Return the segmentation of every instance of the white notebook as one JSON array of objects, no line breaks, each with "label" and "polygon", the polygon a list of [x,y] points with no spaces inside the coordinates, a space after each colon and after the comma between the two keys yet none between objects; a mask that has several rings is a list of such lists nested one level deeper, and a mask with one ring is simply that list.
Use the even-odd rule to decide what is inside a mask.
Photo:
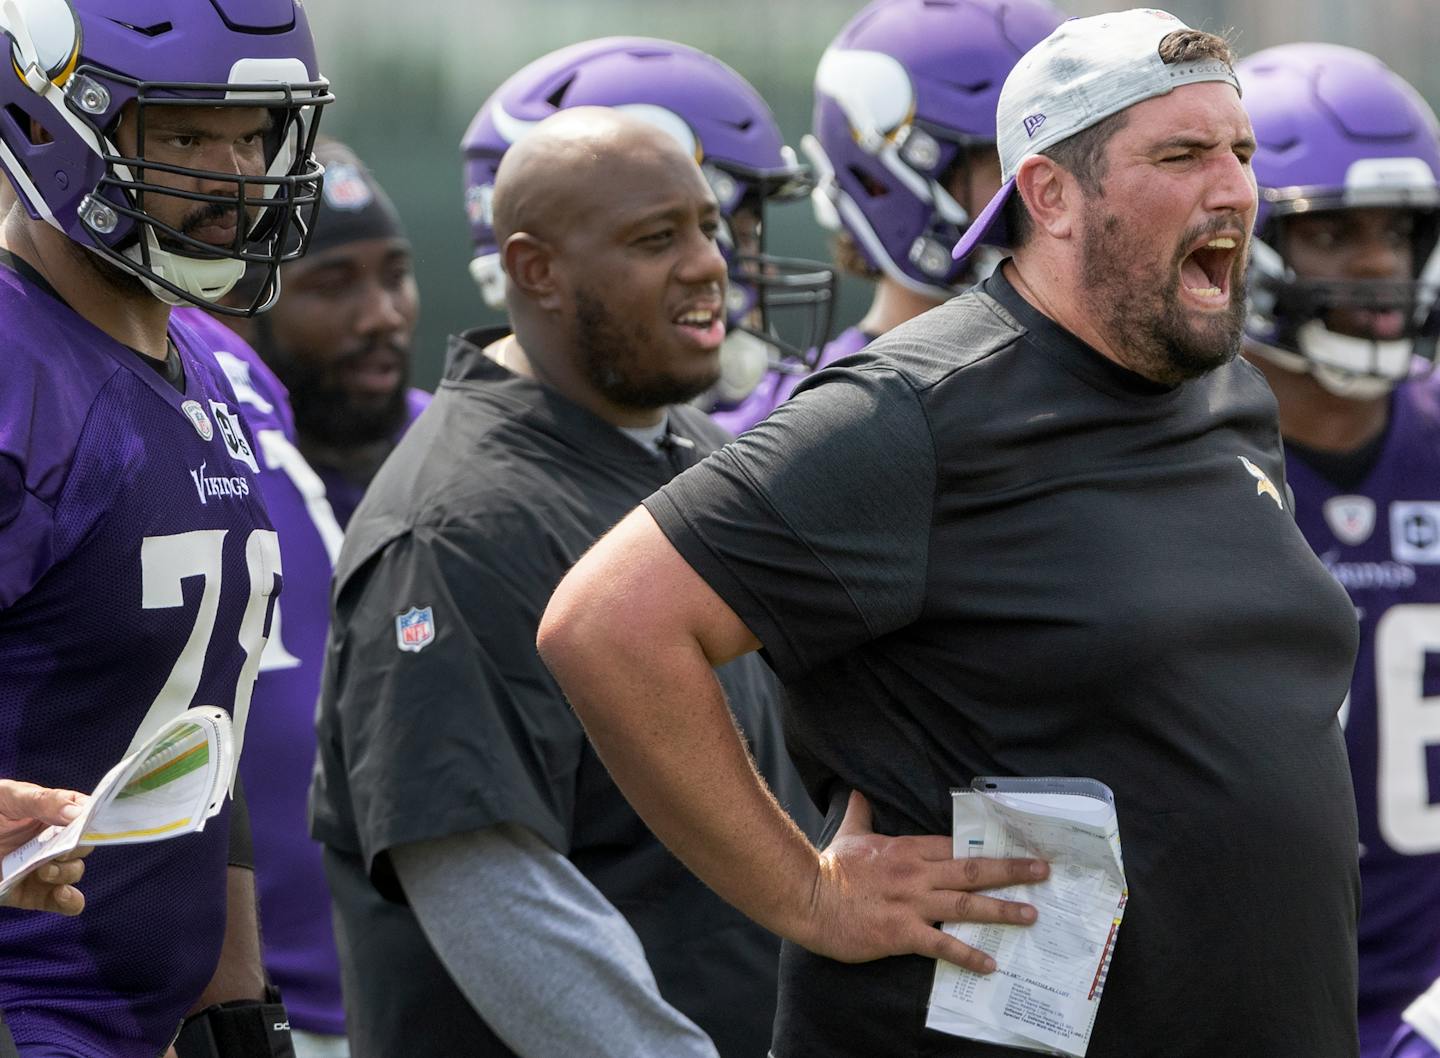
[{"label": "white notebook", "polygon": [[997,970],[989,975],[976,974],[938,959],[926,1026],[946,1033],[1043,1053],[1084,1057],[1128,895],[1113,794],[1102,782],[1083,778],[979,778],[967,789],[952,791],[955,857],[1042,858],[1052,866],[1045,882],[991,891],[989,895],[1030,903],[1038,909],[1034,925],[946,924],[945,931],[996,959]]},{"label": "white notebook", "polygon": [[51,826],[3,859],[0,870],[0,896],[4,895],[21,877],[42,864],[77,847],[128,844],[156,841],[198,831],[222,808],[236,763],[230,717],[223,709],[196,706],[168,722],[106,774],[92,792],[82,814],[65,827]]}]

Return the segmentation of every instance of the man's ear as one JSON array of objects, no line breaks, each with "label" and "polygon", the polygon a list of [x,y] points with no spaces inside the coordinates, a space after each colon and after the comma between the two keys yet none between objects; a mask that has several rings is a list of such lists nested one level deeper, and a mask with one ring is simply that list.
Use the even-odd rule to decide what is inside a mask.
[{"label": "man's ear", "polygon": [[501,263],[509,282],[520,293],[539,307],[548,311],[554,311],[560,307],[562,280],[557,274],[555,249],[545,240],[525,232],[517,232],[507,239],[501,250]]},{"label": "man's ear", "polygon": [[1055,239],[1067,239],[1075,232],[1083,197],[1078,184],[1070,173],[1055,161],[1043,155],[1035,155],[1023,161],[1016,174],[1016,192],[1021,195],[1027,209],[1036,226]]}]

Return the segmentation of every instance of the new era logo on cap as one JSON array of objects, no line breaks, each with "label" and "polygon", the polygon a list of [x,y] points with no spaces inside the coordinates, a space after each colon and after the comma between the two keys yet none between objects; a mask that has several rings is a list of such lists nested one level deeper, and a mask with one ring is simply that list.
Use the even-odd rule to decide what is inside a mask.
[{"label": "new era logo on cap", "polygon": [[1024,119],[1024,127],[1028,137],[1033,138],[1034,134],[1044,123],[1046,119],[1044,113],[1030,115]]}]

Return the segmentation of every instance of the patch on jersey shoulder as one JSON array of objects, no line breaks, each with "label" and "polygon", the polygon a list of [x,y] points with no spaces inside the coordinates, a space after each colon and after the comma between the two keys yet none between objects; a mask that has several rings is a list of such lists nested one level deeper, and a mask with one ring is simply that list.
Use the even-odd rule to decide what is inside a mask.
[{"label": "patch on jersey shoulder", "polygon": [[259,473],[257,459],[243,431],[239,415],[229,409],[228,405],[212,400],[209,405],[214,416],[227,450],[233,459],[246,465],[255,474]]},{"label": "patch on jersey shoulder", "polygon": [[213,439],[213,428],[211,423],[200,403],[194,400],[186,400],[181,407],[182,411],[192,423],[200,437],[207,442]]},{"label": "patch on jersey shoulder", "polygon": [[1440,564],[1440,502],[1393,502],[1389,509],[1389,516],[1392,554],[1396,561],[1418,564]]},{"label": "patch on jersey shoulder", "polygon": [[1280,509],[1284,511],[1284,504],[1277,489],[1267,474],[1259,467],[1243,456],[1238,456],[1247,472],[1257,480],[1256,495],[1269,495]]},{"label": "patch on jersey shoulder", "polygon": [[1329,498],[1323,505],[1323,516],[1338,541],[1349,546],[1356,546],[1365,542],[1373,533],[1376,522],[1376,505],[1370,497],[1357,495],[1345,495]]},{"label": "patch on jersey shoulder", "polygon": [[397,647],[402,651],[417,653],[434,640],[436,632],[432,609],[428,606],[424,608],[413,607],[396,617],[395,622]]}]

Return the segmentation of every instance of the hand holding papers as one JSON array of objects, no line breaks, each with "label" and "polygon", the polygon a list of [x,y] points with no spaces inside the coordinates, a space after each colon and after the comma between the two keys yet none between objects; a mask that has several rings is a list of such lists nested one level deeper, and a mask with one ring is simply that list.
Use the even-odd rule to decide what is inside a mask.
[{"label": "hand holding papers", "polygon": [[964,942],[993,956],[999,968],[984,977],[939,960],[926,1027],[953,1034],[1045,1053],[1084,1056],[1127,897],[1117,822],[1111,792],[1100,782],[1088,779],[978,778],[970,789],[953,792],[955,857],[1039,857],[1051,863],[1051,877],[1043,883],[992,892],[995,897],[1027,900],[1038,909],[1037,922],[1030,927],[967,923],[949,924],[945,929]]},{"label": "hand holding papers", "polygon": [[31,870],[80,846],[127,844],[154,841],[198,831],[220,810],[236,764],[229,715],[215,707],[192,708],[169,722],[104,776],[91,795],[82,813],[66,827],[51,826],[4,858],[0,878],[0,897],[7,893]]}]

